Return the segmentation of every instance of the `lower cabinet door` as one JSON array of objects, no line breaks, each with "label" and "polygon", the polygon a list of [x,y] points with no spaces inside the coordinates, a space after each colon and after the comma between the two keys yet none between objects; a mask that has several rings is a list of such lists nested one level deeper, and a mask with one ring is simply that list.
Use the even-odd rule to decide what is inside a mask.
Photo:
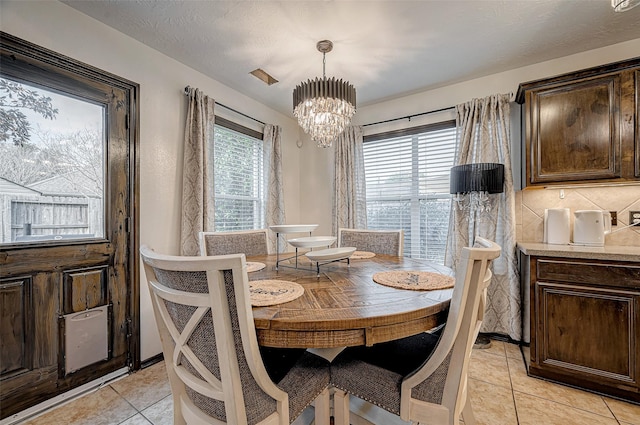
[{"label": "lower cabinet door", "polygon": [[640,293],[629,290],[619,290],[567,284],[536,282],[535,286],[536,312],[535,322],[536,330],[535,360],[529,373],[536,375],[604,392],[606,388],[615,388],[614,393],[635,393],[635,400],[638,395],[639,361],[640,349],[638,324],[640,320]]}]

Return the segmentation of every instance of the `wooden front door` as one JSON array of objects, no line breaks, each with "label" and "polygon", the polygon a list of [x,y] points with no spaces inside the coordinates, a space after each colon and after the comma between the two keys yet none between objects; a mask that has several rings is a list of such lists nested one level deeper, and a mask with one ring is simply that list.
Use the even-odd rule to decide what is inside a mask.
[{"label": "wooden front door", "polygon": [[[1,36],[0,101],[5,117],[13,113],[16,118],[21,105],[14,100],[21,95],[46,102],[47,93],[62,99],[55,115],[70,114],[69,122],[88,122],[90,116],[66,105],[74,102],[99,112],[93,141],[98,140],[98,145],[87,148],[81,134],[66,139],[52,138],[40,147],[34,139],[37,126],[31,125],[28,139],[7,139],[6,127],[0,146],[7,151],[17,146],[33,148],[33,155],[22,161],[48,162],[57,161],[57,174],[49,178],[20,183],[14,169],[5,169],[5,177],[0,179],[0,211],[2,215],[0,250],[0,389],[1,418],[5,418],[78,386],[124,368],[139,368],[138,339],[138,287],[136,181],[136,157],[139,85],[1,32]],[[84,148],[98,166],[89,167],[71,156]],[[30,102],[32,112],[36,111],[36,103]],[[92,170],[95,177],[87,176],[87,170]],[[71,150],[65,153],[63,148],[71,145]]]}]

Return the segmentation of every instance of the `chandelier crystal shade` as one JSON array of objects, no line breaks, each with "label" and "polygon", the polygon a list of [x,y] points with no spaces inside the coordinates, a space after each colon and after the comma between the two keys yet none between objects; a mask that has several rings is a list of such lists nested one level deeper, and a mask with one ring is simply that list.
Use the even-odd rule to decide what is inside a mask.
[{"label": "chandelier crystal shade", "polygon": [[611,0],[611,4],[615,12],[623,12],[631,9],[639,5],[640,5],[640,0]]},{"label": "chandelier crystal shade", "polygon": [[312,80],[308,80],[297,85],[293,92],[293,113],[299,124],[303,129],[319,147],[330,147],[332,143],[345,129],[349,125],[356,110],[356,90],[349,82],[332,78],[327,79],[325,75],[325,55],[332,50],[333,44],[326,39],[317,43],[317,48],[323,55],[323,77]]}]

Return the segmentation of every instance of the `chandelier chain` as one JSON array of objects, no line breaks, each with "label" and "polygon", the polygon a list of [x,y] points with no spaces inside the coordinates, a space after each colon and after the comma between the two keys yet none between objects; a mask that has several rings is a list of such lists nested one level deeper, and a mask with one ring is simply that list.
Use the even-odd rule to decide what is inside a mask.
[{"label": "chandelier chain", "polygon": [[323,79],[326,80],[326,75],[325,71],[326,67],[326,54],[327,53],[323,52]]}]

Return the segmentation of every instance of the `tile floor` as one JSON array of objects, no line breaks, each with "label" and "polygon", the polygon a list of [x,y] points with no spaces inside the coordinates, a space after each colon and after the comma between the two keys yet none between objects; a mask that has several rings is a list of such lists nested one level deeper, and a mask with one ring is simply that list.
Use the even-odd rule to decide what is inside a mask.
[{"label": "tile floor", "polygon": [[[473,350],[470,368],[470,385],[472,404],[479,425],[640,425],[640,406],[528,377],[520,350],[518,346],[494,340],[490,349]],[[66,404],[22,423],[26,425],[78,425],[82,424],[101,425],[119,424],[124,425],[159,425],[172,424],[172,403],[164,363],[158,363]]]}]

